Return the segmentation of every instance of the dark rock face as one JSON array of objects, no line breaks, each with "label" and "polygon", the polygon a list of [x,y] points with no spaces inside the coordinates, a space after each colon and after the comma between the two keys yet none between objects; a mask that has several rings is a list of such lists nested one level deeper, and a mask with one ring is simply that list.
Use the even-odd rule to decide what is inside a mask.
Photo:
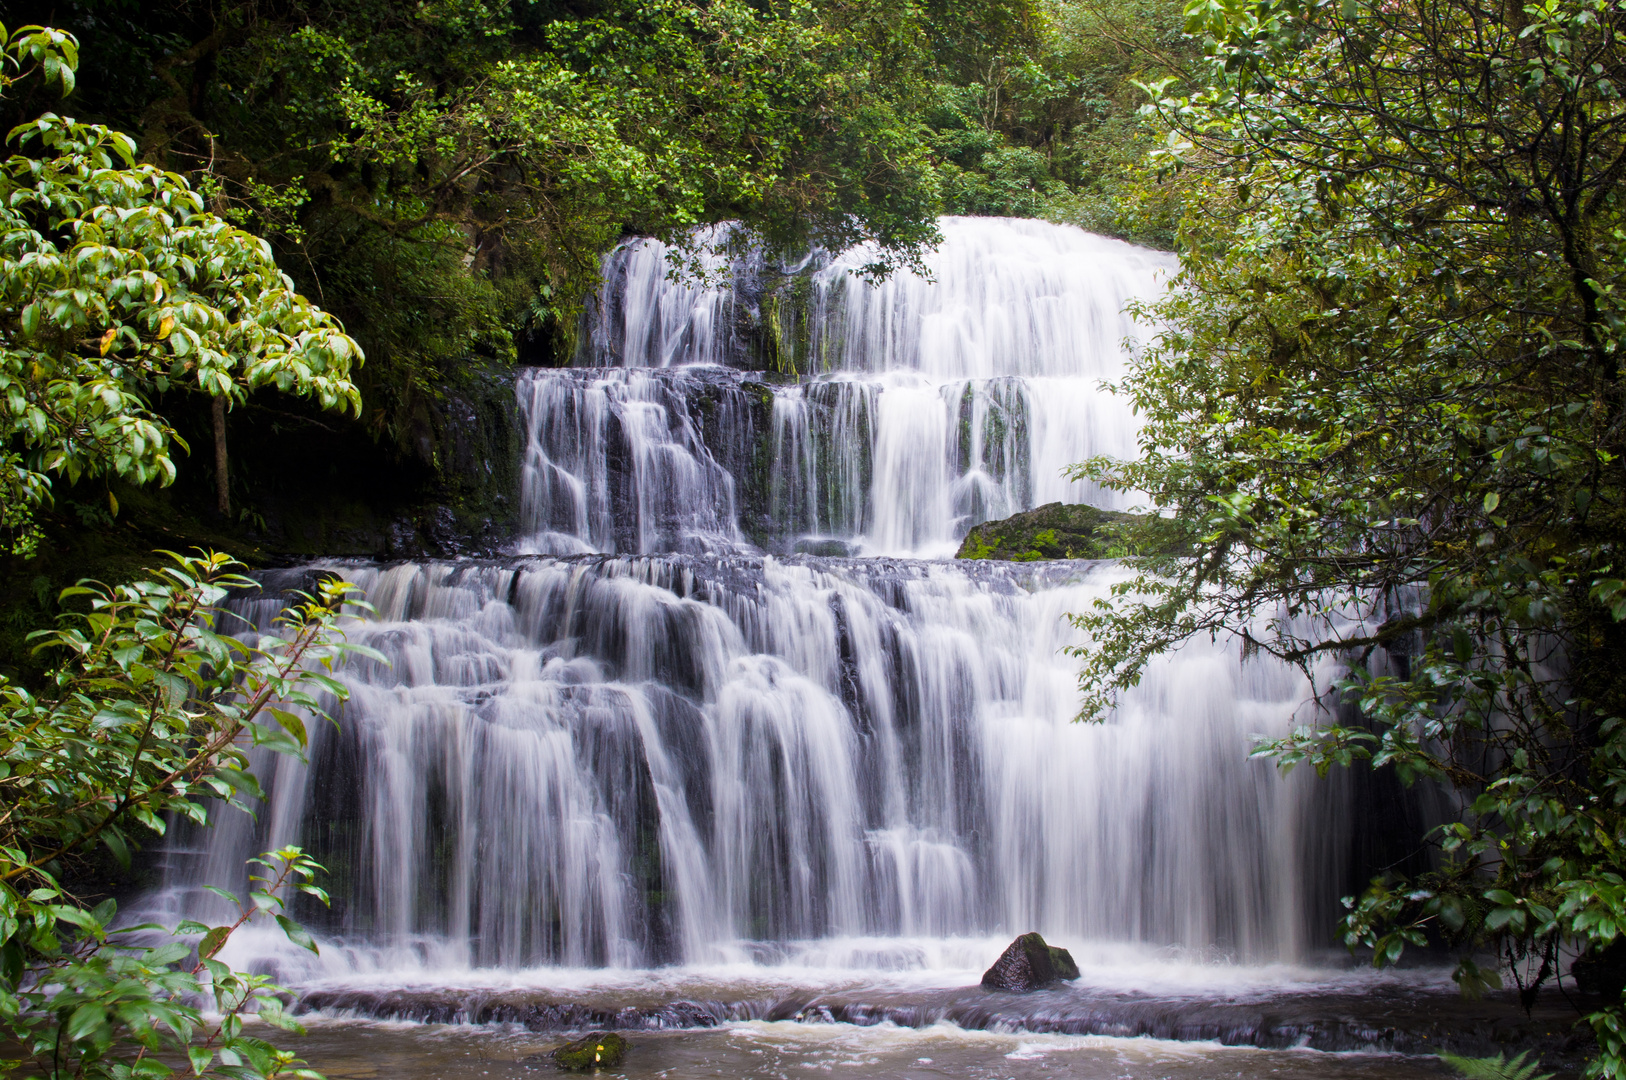
[{"label": "dark rock face", "polygon": [[1570,972],[1582,993],[1598,994],[1617,999],[1626,988],[1626,941],[1617,938],[1612,944],[1600,950],[1594,949],[1576,958],[1571,965]]},{"label": "dark rock face", "polygon": [[1011,561],[1033,561],[1068,558],[1089,559],[1106,558],[1115,539],[1109,526],[1134,520],[1136,515],[1056,502],[998,521],[985,522],[971,528],[955,556],[961,559],[989,559]]},{"label": "dark rock face", "polygon": [[1040,989],[1056,981],[1078,979],[1080,972],[1067,950],[1049,946],[1039,933],[1019,935],[984,975],[980,983],[986,988],[1022,993]]},{"label": "dark rock face", "polygon": [[573,1071],[584,1071],[596,1068],[611,1068],[619,1063],[630,1045],[625,1038],[613,1032],[597,1032],[555,1049],[551,1055],[560,1068]]}]

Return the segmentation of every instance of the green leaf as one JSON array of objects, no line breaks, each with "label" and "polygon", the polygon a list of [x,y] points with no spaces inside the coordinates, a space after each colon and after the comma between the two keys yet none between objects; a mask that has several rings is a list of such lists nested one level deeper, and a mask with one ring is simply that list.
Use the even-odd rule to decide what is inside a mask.
[{"label": "green leaf", "polygon": [[1526,1063],[1529,1051],[1522,1052],[1511,1060],[1507,1060],[1502,1052],[1493,1058],[1465,1058],[1442,1051],[1439,1056],[1465,1080],[1550,1080],[1554,1074],[1548,1073],[1537,1077],[1535,1073],[1540,1059]]},{"label": "green leaf", "polygon": [[209,930],[200,941],[197,947],[200,958],[205,959],[214,957],[224,945],[232,932],[232,928],[227,926],[218,926]]},{"label": "green leaf", "polygon": [[315,954],[320,954],[317,944],[304,928],[285,915],[277,914],[275,918],[289,940],[295,944]]},{"label": "green leaf", "polygon": [[108,1025],[108,1015],[105,1006],[96,1002],[88,1002],[77,1007],[69,1018],[63,1032],[67,1039],[74,1042],[83,1041],[101,1033]]}]

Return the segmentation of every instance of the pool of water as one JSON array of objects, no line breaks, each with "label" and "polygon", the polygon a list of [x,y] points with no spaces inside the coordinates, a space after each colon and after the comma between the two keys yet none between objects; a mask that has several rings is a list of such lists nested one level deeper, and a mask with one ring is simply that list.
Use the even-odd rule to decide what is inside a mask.
[{"label": "pool of water", "polygon": [[[700,1030],[628,1032],[632,1046],[620,1067],[599,1074],[631,1080],[685,1080],[715,1077],[791,1080],[828,1076],[870,1080],[1024,1080],[1059,1077],[1101,1080],[1431,1080],[1452,1075],[1436,1058],[1414,1055],[1344,1053],[1228,1047],[1212,1042],[972,1031],[945,1022],[922,1028],[748,1020]],[[562,1074],[547,1055],[569,1036],[536,1033],[503,1025],[438,1025],[310,1018],[307,1037],[293,1041],[304,1057],[333,1080],[502,1080]]]},{"label": "pool of water", "polygon": [[1528,1014],[1509,991],[1465,1001],[1443,967],[1376,970],[1328,956],[1315,963],[1251,965],[1200,955],[1079,942],[1080,979],[1020,995],[979,986],[982,965],[1005,944],[994,940],[852,941],[819,942],[729,963],[648,969],[462,968],[441,964],[431,952],[411,963],[334,942],[323,949],[319,967],[267,971],[297,989],[292,1007],[310,1029],[297,1052],[335,1080],[371,1077],[495,1079],[559,1073],[548,1052],[592,1030],[617,1030],[634,1045],[625,1063],[607,1075],[635,1078],[742,1077],[1019,1078],[1053,1076],[1131,1080],[1407,1077],[1452,1076],[1435,1054],[1442,1049],[1473,1058],[1533,1050],[1545,1070],[1575,1076],[1589,1049],[1579,1017],[1589,1004],[1546,991]]}]

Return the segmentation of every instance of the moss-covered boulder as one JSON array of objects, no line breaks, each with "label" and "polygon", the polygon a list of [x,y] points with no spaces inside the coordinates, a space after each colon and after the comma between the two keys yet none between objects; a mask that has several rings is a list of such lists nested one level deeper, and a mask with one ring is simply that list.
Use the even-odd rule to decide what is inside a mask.
[{"label": "moss-covered boulder", "polygon": [[613,1032],[592,1033],[585,1037],[557,1048],[550,1055],[561,1068],[572,1071],[585,1071],[597,1068],[609,1068],[618,1065],[630,1045],[626,1039]]},{"label": "moss-covered boulder", "polygon": [[1059,980],[1073,980],[1080,977],[1080,971],[1067,950],[1051,946],[1035,931],[1017,937],[984,974],[981,983],[986,988],[1011,992],[1028,992],[1043,988]]},{"label": "moss-covered boulder", "polygon": [[957,558],[1015,561],[1034,561],[1065,558],[1094,559],[1111,557],[1117,538],[1110,526],[1135,520],[1135,515],[1099,509],[1091,506],[1056,502],[1001,520],[982,523],[969,531],[957,553]]}]

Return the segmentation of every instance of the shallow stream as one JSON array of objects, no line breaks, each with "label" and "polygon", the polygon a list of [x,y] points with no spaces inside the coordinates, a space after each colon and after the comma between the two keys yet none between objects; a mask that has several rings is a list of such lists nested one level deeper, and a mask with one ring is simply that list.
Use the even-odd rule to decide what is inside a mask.
[{"label": "shallow stream", "polygon": [[[791,1022],[745,1021],[710,1029],[635,1034],[623,1064],[599,1075],[637,1080],[700,1080],[710,1077],[792,1080],[826,1076],[871,1080],[1035,1080],[1060,1076],[1091,1080],[1419,1080],[1452,1075],[1434,1059],[1387,1054],[1327,1053],[1306,1050],[1264,1051],[1209,1042],[969,1031],[945,1023],[917,1030],[892,1026],[813,1025]],[[511,1028],[319,1020],[299,1048],[334,1080],[499,1080],[562,1075],[545,1054],[561,1040]]]}]

